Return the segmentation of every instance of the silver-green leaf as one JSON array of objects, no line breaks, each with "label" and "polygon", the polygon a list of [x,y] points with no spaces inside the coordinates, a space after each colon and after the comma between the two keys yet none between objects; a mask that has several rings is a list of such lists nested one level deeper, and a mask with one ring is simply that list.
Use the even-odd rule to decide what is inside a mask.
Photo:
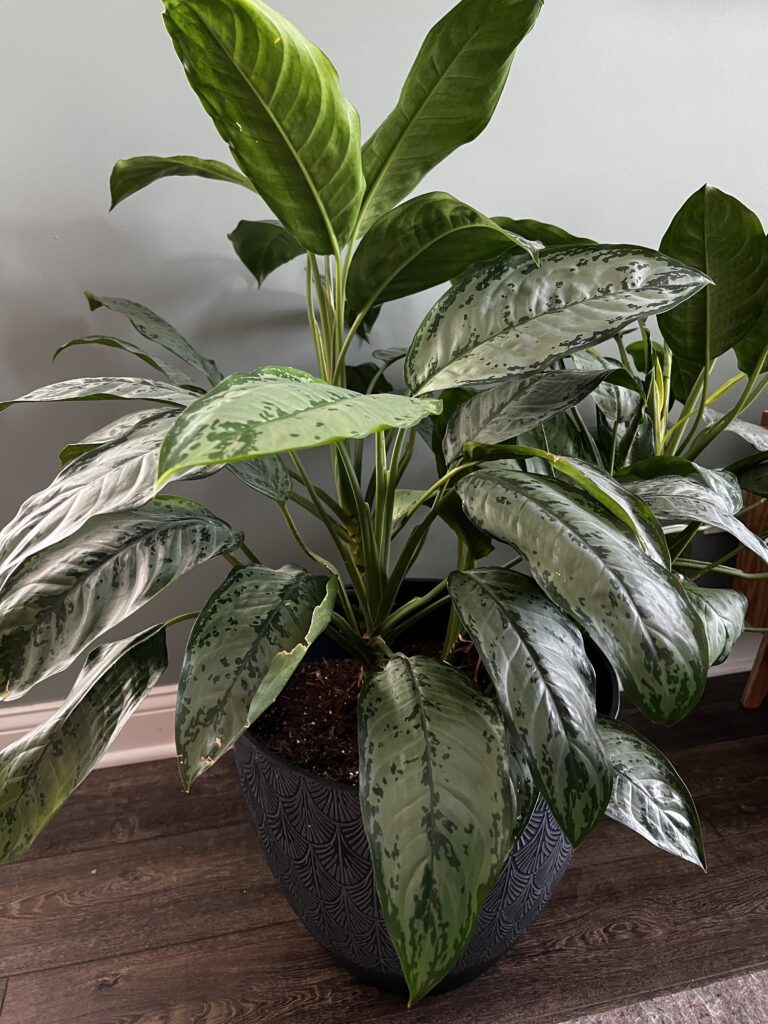
[{"label": "silver-green leaf", "polygon": [[747,599],[744,595],[729,587],[709,588],[700,587],[685,579],[683,585],[690,600],[702,619],[707,637],[710,666],[722,663],[729,655],[734,643],[744,631]]},{"label": "silver-green leaf", "polygon": [[202,390],[195,383],[184,371],[165,361],[147,353],[139,345],[109,336],[93,335],[74,339],[60,346],[54,353],[54,362],[61,353],[74,347],[95,345],[117,349],[135,356],[159,372],[172,383],[183,388],[191,388],[198,392]]},{"label": "silver-green leaf", "polygon": [[158,402],[164,404],[182,406],[191,404],[199,396],[173,384],[155,380],[130,377],[89,377],[62,381],[47,385],[16,398],[0,402],[0,412],[15,404],[61,401],[105,400],[112,399]]}]

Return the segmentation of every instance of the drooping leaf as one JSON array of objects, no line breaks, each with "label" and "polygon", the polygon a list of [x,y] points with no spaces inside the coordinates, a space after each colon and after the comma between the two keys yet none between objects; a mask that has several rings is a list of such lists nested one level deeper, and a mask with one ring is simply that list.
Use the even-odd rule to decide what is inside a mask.
[{"label": "drooping leaf", "polygon": [[240,735],[273,703],[303,658],[311,642],[327,627],[338,590],[335,579],[310,574],[290,564],[277,570],[251,565],[234,569],[209,600],[195,623],[188,643],[180,679],[176,716],[176,742],[181,776],[185,789],[232,746]]},{"label": "drooping leaf", "polygon": [[[372,331],[379,317],[382,307],[381,305],[375,305],[370,308],[356,328],[356,335],[361,338],[366,342],[371,341]],[[357,318],[353,310],[347,302],[345,314],[345,326],[350,329]]]},{"label": "drooping leaf", "polygon": [[675,216],[660,245],[661,252],[701,271],[713,280],[715,286],[676,309],[665,313],[659,319],[659,326],[666,342],[676,355],[699,368],[705,364],[707,352],[713,358],[733,348],[753,326],[768,302],[768,247],[763,229],[757,217],[739,201],[715,188],[706,185],[691,196]]},{"label": "drooping leaf", "polygon": [[97,447],[125,436],[142,423],[155,417],[158,413],[156,409],[140,409],[117,419],[91,433],[81,440],[67,445],[60,451],[59,456],[60,461],[63,466]]},{"label": "drooping leaf", "polygon": [[494,221],[506,230],[520,234],[524,237],[537,240],[547,247],[565,245],[590,245],[597,244],[594,240],[587,238],[573,235],[559,226],[531,219],[518,220],[504,216],[493,217]]},{"label": "drooping leaf", "polygon": [[511,249],[524,249],[535,259],[539,247],[521,236],[509,233],[478,211],[444,192],[434,192],[412,199],[384,214],[369,230],[355,253],[350,266],[347,295],[353,310],[367,310],[376,304],[394,300],[419,292],[450,280],[477,262],[494,258]]},{"label": "drooping leaf", "polygon": [[[544,423],[521,435],[517,439],[517,443],[521,445],[541,448],[554,454],[558,454],[570,458],[575,457],[589,462],[592,453],[581,433],[566,411],[557,414]],[[529,467],[534,468],[529,460]]]},{"label": "drooping leaf", "polygon": [[702,619],[707,637],[710,666],[722,663],[728,656],[736,640],[740,637],[744,630],[747,601],[745,596],[729,587],[711,588],[700,587],[686,580],[683,585],[690,600]]},{"label": "drooping leaf", "polygon": [[548,600],[532,580],[506,569],[488,567],[465,572],[452,572],[449,578],[449,591],[461,621],[471,637],[494,684],[499,703],[524,748],[537,785],[572,844],[579,844],[601,820],[612,793],[613,776],[596,725],[595,680],[580,631]]},{"label": "drooping leaf", "polygon": [[466,512],[475,523],[500,540],[512,545],[526,558],[532,574],[546,595],[577,623],[608,656],[629,696],[652,721],[672,724],[695,707],[705,686],[707,646],[703,626],[676,577],[642,551],[634,535],[590,496],[566,483],[491,465],[469,474],[456,485]]},{"label": "drooping leaf", "polygon": [[685,523],[704,524],[722,529],[729,533],[761,558],[768,562],[768,544],[756,535],[735,515],[742,507],[741,491],[737,479],[729,473],[710,471],[701,472],[696,476],[680,476],[666,475],[648,479],[627,481],[625,486],[644,500],[661,524],[669,526]]},{"label": "drooping leaf", "polygon": [[159,372],[172,383],[183,388],[192,388],[198,391],[202,390],[196,387],[195,382],[182,370],[164,361],[145,352],[140,346],[109,336],[95,335],[74,339],[60,346],[54,353],[54,362],[61,353],[74,347],[96,345],[118,349],[135,356]]},{"label": "drooping leaf", "polygon": [[341,91],[336,70],[325,55],[286,19],[260,0],[165,0],[165,22],[189,81],[238,163],[265,201],[299,244],[315,253],[333,253],[336,242],[343,244],[349,237],[364,192],[358,114]]},{"label": "drooping leaf", "polygon": [[159,485],[184,468],[248,460],[271,454],[315,447],[346,438],[362,438],[384,429],[413,426],[426,416],[441,409],[438,402],[396,395],[360,395],[350,390],[307,379],[298,380],[266,378],[257,374],[233,374],[190,407],[188,416],[180,417],[163,443],[157,480]]},{"label": "drooping leaf", "polygon": [[417,332],[406,358],[405,380],[413,393],[424,393],[462,384],[499,381],[511,375],[537,372],[569,354],[597,344],[643,318],[669,309],[698,292],[708,281],[704,275],[651,251],[625,246],[593,246],[543,250],[539,266],[526,255],[504,256],[481,266],[447,291],[430,311]]},{"label": "drooping leaf", "polygon": [[[723,429],[740,437],[760,452],[768,452],[768,429],[760,425],[735,417]],[[710,409],[706,409],[703,417],[708,424],[714,424],[723,418],[723,414],[718,413]]]},{"label": "drooping leaf", "polygon": [[443,450],[447,464],[451,463],[461,454],[462,446],[469,441],[491,444],[506,441],[532,430],[561,412],[578,404],[606,380],[618,381],[623,385],[621,389],[635,383],[626,371],[613,368],[602,368],[595,370],[552,370],[521,378],[517,377],[477,394],[457,408],[448,424],[443,443]]},{"label": "drooping leaf", "polygon": [[392,393],[393,388],[383,372],[383,367],[373,362],[367,362],[355,365],[347,364],[346,369],[346,387],[360,394],[373,393]]},{"label": "drooping leaf", "polygon": [[111,209],[115,208],[121,201],[160,179],[173,176],[192,176],[234,183],[253,191],[253,186],[249,179],[235,168],[216,160],[208,160],[192,156],[179,155],[170,157],[140,156],[120,160],[115,164],[110,177]]},{"label": "drooping leaf", "polygon": [[689,792],[680,777],[664,755],[647,740],[624,723],[600,716],[598,726],[615,772],[614,792],[606,813],[610,817],[636,832],[660,849],[681,857],[703,868],[706,864],[699,818]]},{"label": "drooping leaf", "polygon": [[238,256],[260,285],[273,271],[302,254],[305,250],[278,221],[253,221],[241,220],[236,227],[228,236]]},{"label": "drooping leaf", "polygon": [[481,695],[461,673],[444,663],[429,658],[394,655],[380,671],[365,678],[358,706],[361,807],[382,911],[408,983],[411,1006],[443,978],[467,945],[486,897],[510,849],[516,819],[506,761],[506,741],[503,721],[493,702]]},{"label": "drooping leaf", "polygon": [[[762,461],[736,471],[740,486],[746,491],[761,497],[768,497],[768,462]],[[759,453],[764,456],[766,453]]]},{"label": "drooping leaf", "polygon": [[[623,376],[601,382],[594,392],[593,397],[596,405],[611,426],[618,421],[626,431],[626,426],[643,403],[643,398],[639,385],[625,370]],[[622,368],[619,361],[611,358],[596,350],[588,350],[573,352],[572,358],[575,366],[581,370],[594,372],[611,370],[617,373]]]},{"label": "drooping leaf", "polygon": [[106,296],[97,296],[87,290],[85,294],[91,310],[102,308],[126,317],[137,332],[147,340],[152,341],[206,376],[214,384],[222,379],[222,375],[214,362],[198,353],[190,343],[169,323],[150,309],[129,299]]},{"label": "drooping leaf", "polygon": [[292,493],[292,482],[289,474],[281,459],[277,456],[266,456],[257,459],[234,463],[226,467],[243,483],[254,490],[280,503],[285,502]]},{"label": "drooping leaf", "polygon": [[50,719],[0,752],[0,864],[9,863],[25,853],[46,825],[90,772],[128,717],[161,676],[167,666],[165,628],[155,626],[127,639],[104,645],[91,652],[69,697]]},{"label": "drooping leaf", "polygon": [[164,497],[153,500],[139,509],[116,512],[96,517],[71,536],[25,560],[3,583],[0,596],[3,612],[0,622],[0,671],[5,697],[18,697],[37,682],[67,668],[96,638],[137,610],[175,580],[211,557],[237,547],[242,539],[227,524],[197,503],[187,499]]},{"label": "drooping leaf", "polygon": [[504,86],[516,48],[531,29],[541,8],[541,0],[462,0],[430,30],[412,66],[395,107],[363,147],[363,166],[367,183],[362,222],[363,231],[412,191],[425,174],[454,150],[475,138],[488,124]]},{"label": "drooping leaf", "polygon": [[192,392],[162,381],[131,377],[89,377],[56,382],[42,387],[17,398],[0,402],[0,412],[15,404],[60,401],[106,400],[110,399],[148,401],[180,406],[192,404],[198,396]]}]

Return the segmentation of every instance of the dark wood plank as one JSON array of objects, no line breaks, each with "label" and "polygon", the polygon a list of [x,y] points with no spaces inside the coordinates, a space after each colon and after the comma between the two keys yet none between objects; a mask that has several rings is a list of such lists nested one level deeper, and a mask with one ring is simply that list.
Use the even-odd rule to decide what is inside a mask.
[{"label": "dark wood plank", "polygon": [[247,821],[247,815],[233,759],[228,755],[197,780],[189,794],[183,792],[174,761],[164,760],[104,769],[92,773],[41,835],[25,859],[39,859],[53,855],[96,850],[108,846],[150,839],[156,836],[183,835],[199,829],[220,827]]},{"label": "dark wood plank", "polygon": [[0,978],[0,1016],[3,1008],[5,995],[7,987],[7,979]]}]

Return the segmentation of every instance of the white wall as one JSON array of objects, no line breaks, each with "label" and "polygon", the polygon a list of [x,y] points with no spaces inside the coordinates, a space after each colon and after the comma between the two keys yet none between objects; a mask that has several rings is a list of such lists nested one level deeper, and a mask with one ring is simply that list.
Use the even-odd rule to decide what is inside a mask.
[{"label": "white wall", "polygon": [[[127,333],[119,319],[86,310],[83,289],[135,298],[166,316],[227,371],[275,360],[308,366],[308,346],[302,327],[302,269],[298,262],[278,272],[259,292],[235,259],[225,235],[241,217],[259,218],[267,210],[235,186],[189,179],[163,181],[108,215],[108,176],[115,159],[142,153],[185,153],[227,159],[225,147],[190,91],[161,22],[161,4],[155,0],[0,0],[0,398],[9,397],[62,376],[138,372],[128,357],[102,350],[74,350],[52,369],[49,355],[58,344],[83,333]],[[768,9],[762,0],[547,0],[537,26],[522,48],[492,127],[471,147],[458,152],[428,177],[422,189],[442,188],[490,213],[538,217],[600,239],[656,245],[676,208],[705,180],[737,195],[768,221],[768,70]],[[425,31],[449,6],[448,0],[393,0],[376,4],[337,0],[282,0],[281,9],[331,55],[368,131],[388,112]],[[57,468],[56,450],[127,407],[93,403],[10,409],[0,419],[0,522],[8,519],[22,498],[48,481]],[[221,477],[203,493],[215,508],[245,524],[253,546],[274,564],[295,557],[294,548],[267,508],[246,506],[237,487]],[[383,346],[406,343],[428,302],[422,297],[406,300],[382,318],[377,341]],[[163,606],[190,605],[221,572],[209,567]],[[425,562],[426,571],[441,571],[450,542],[444,537]]]}]

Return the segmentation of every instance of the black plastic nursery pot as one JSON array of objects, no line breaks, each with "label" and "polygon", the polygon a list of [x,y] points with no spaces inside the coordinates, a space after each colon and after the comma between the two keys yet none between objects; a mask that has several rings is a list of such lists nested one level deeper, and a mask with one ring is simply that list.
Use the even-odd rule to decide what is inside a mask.
[{"label": "black plastic nursery pot", "polygon": [[[236,743],[235,754],[246,801],[270,868],[300,920],[317,941],[360,980],[390,991],[407,992],[399,962],[382,916],[374,886],[371,861],[362,822],[357,786],[326,779],[293,764],[273,752],[250,730]],[[573,849],[540,796],[527,826],[507,860],[484,905],[468,948],[435,991],[444,991],[468,982],[499,960],[530,927],[548,901],[570,862]],[[589,653],[596,671],[598,711],[617,716],[620,692],[614,671],[599,651],[590,646]],[[322,636],[307,653],[307,659],[343,655],[333,642]],[[419,623],[419,636],[440,635],[442,615]],[[406,598],[434,584],[416,581],[407,585]]]}]

